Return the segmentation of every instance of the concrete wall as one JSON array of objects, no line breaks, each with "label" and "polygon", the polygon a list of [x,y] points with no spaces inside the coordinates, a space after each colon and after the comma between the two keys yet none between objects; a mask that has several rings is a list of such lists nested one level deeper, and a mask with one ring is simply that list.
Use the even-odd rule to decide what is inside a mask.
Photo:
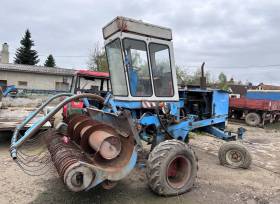
[{"label": "concrete wall", "polygon": [[[56,82],[63,82],[63,76],[54,75],[40,74],[30,73],[10,72],[4,71],[0,71],[0,80],[7,80],[7,85],[14,85],[18,88],[30,89],[49,90],[56,90]],[[66,79],[69,84],[69,91],[71,85],[72,77],[67,75]],[[27,82],[27,86],[21,85],[20,82]]]}]

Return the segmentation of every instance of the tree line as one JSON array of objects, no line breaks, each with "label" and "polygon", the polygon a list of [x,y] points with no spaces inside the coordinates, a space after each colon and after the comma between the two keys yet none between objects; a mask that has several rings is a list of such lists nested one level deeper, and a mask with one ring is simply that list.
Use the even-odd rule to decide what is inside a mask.
[{"label": "tree line", "polygon": [[[35,65],[39,63],[39,59],[38,52],[32,48],[35,44],[31,37],[31,32],[27,29],[23,37],[20,42],[21,46],[17,49],[15,54],[14,63],[19,64]],[[88,65],[88,69],[96,71],[108,72],[108,64],[107,62],[105,48],[96,43],[91,51],[87,64]],[[187,72],[188,70],[178,66],[176,66],[176,74],[179,82],[183,85],[199,85],[200,83],[201,71],[199,67],[194,73]],[[236,84],[242,85],[242,81],[236,81],[231,77],[229,81],[227,77],[222,71],[218,77],[216,81],[209,71],[206,71],[205,75],[208,86],[214,86],[217,88],[224,90],[229,90],[229,85]],[[50,54],[45,61],[44,66],[49,67],[55,67],[56,63],[54,57]],[[251,84],[249,81],[247,84]],[[133,60],[137,60],[136,58]]]}]

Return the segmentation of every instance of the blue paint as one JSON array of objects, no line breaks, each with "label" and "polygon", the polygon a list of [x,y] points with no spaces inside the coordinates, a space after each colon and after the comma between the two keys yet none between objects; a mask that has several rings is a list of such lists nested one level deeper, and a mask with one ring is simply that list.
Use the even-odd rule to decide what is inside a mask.
[{"label": "blue paint", "polygon": [[138,122],[139,122],[139,124],[146,126],[151,125],[155,125],[156,127],[160,127],[160,123],[157,116],[155,115],[144,114]]},{"label": "blue paint", "polygon": [[138,78],[137,71],[135,70],[131,67],[129,67],[128,71],[129,77],[130,81],[129,79],[130,85],[130,91],[132,96],[136,96],[137,94],[137,88]]},{"label": "blue paint", "polygon": [[217,137],[217,138],[225,140],[226,139],[230,137],[230,135],[225,134],[225,132],[221,130],[220,129],[213,126],[206,126],[205,128],[204,126],[204,131],[205,131]]},{"label": "blue paint", "polygon": [[246,98],[251,99],[255,99],[272,100],[280,100],[280,91],[268,91],[264,90],[266,91],[259,90],[261,91],[248,91],[246,94]]},{"label": "blue paint", "polygon": [[17,89],[15,85],[10,85],[12,86],[7,86],[2,92],[3,96],[6,97],[9,93],[17,91]]},{"label": "blue paint", "polygon": [[130,109],[141,109],[142,107],[142,102],[140,101],[124,101],[114,100],[114,103],[116,107],[120,107]]},{"label": "blue paint", "polygon": [[227,92],[222,91],[218,90],[214,90],[213,92],[212,107],[212,113],[214,116],[227,115],[228,115],[229,103],[229,97]]},{"label": "blue paint", "polygon": [[83,102],[85,106],[85,107],[89,107],[90,105],[90,104],[87,98],[83,98]]},{"label": "blue paint", "polygon": [[178,115],[179,113],[179,111],[180,103],[176,103],[175,102],[171,103],[168,103],[170,110],[170,114],[174,116]]}]

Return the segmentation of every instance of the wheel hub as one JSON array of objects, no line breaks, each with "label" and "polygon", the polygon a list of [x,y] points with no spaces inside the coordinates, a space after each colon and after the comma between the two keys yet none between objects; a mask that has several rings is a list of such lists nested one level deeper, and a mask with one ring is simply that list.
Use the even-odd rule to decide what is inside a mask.
[{"label": "wheel hub", "polygon": [[235,150],[231,150],[227,152],[226,155],[226,159],[229,164],[235,166],[237,166],[241,164],[243,160],[243,157],[240,151]]},{"label": "wheel hub", "polygon": [[168,166],[167,169],[167,173],[166,177],[167,181],[171,187],[176,188],[181,188],[186,184],[189,179],[191,171],[191,165],[189,160],[185,157],[181,155],[179,155],[170,161]]}]

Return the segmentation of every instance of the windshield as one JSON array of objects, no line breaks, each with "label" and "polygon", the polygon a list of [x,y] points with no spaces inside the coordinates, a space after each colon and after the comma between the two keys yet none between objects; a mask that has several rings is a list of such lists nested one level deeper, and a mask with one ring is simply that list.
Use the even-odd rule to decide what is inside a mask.
[{"label": "windshield", "polygon": [[129,39],[124,39],[123,41],[125,56],[125,60],[128,72],[129,79],[130,91],[132,96],[151,96],[152,94],[152,90],[150,74],[149,70],[148,57],[147,53],[146,44],[144,41]]},{"label": "windshield", "polygon": [[77,84],[77,91],[81,91],[83,93],[97,93],[101,91],[105,91],[106,92],[110,90],[109,88],[109,84],[107,79],[99,78],[84,77],[80,76],[78,79]]},{"label": "windshield", "polygon": [[167,45],[152,43],[149,44],[149,49],[151,61],[151,63],[153,78],[155,93],[156,96],[165,97],[170,97],[174,95],[173,83],[172,76],[170,59],[169,48]]},{"label": "windshield", "polygon": [[117,39],[106,45],[106,54],[108,59],[108,63],[110,72],[112,88],[113,94],[117,96],[127,96],[128,94],[126,80],[123,63],[122,53],[121,48],[121,44],[119,39]]}]

